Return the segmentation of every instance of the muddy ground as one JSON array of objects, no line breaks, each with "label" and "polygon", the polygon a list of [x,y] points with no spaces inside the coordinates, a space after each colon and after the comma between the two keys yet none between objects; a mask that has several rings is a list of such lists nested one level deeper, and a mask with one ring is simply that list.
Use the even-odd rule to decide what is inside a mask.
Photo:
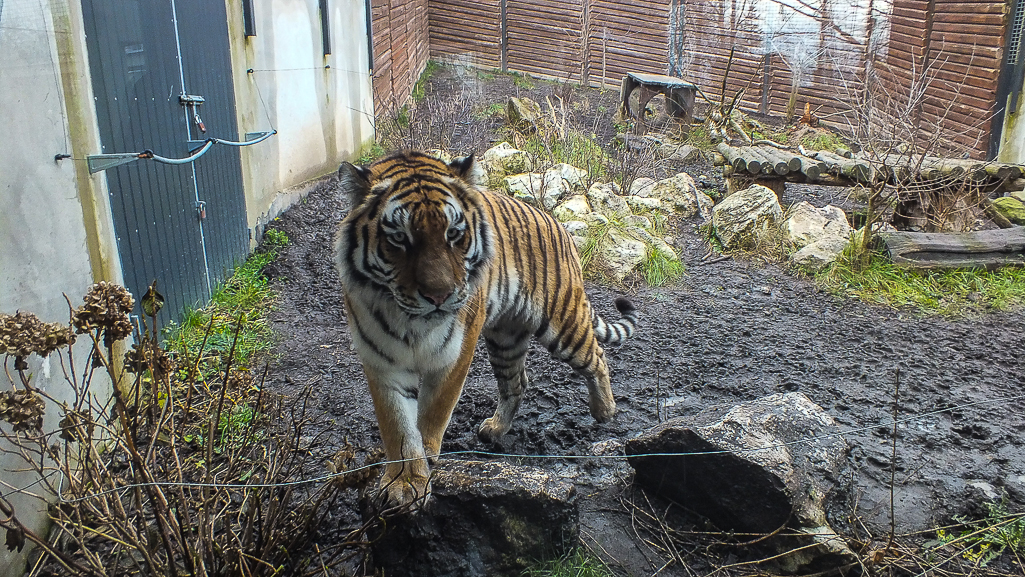
[{"label": "muddy ground", "polygon": [[[695,414],[707,406],[746,401],[782,391],[801,391],[835,417],[852,447],[860,498],[857,512],[863,529],[879,539],[890,530],[891,426],[896,373],[900,369],[899,419],[911,418],[899,426],[894,511],[898,534],[929,530],[959,514],[978,514],[980,503],[1005,495],[1014,511],[1025,509],[1025,315],[1021,310],[950,319],[879,307],[822,293],[811,280],[800,278],[780,266],[753,260],[701,260],[709,250],[692,220],[677,227],[677,245],[688,270],[682,282],[671,288],[588,286],[588,293],[598,310],[615,319],[613,299],[626,293],[640,309],[642,326],[632,341],[607,352],[619,411],[613,422],[598,426],[588,414],[584,382],[536,345],[527,360],[532,382],[511,432],[496,445],[484,445],[475,436],[476,427],[495,410],[495,385],[484,353],[479,349],[445,439],[443,451],[478,450],[525,455],[591,455],[594,443],[633,437],[666,417]],[[294,395],[310,385],[322,435],[314,449],[315,456],[327,458],[346,439],[367,450],[380,443],[361,365],[353,352],[331,257],[331,239],[348,203],[329,179],[272,224],[292,240],[268,270],[281,300],[272,320],[280,339],[268,381],[271,390]],[[622,574],[653,574],[670,558],[631,527],[628,510],[621,501],[631,471],[622,460],[579,461],[557,458],[522,459],[576,480],[583,495],[584,541]],[[447,92],[500,101],[518,89],[508,77],[463,79],[443,70],[427,91],[441,97]],[[809,187],[788,192],[785,202],[806,198],[818,206],[839,198],[834,190]],[[497,121],[489,116],[466,130],[485,144]],[[353,510],[338,510],[337,521],[343,525],[356,522]],[[698,163],[687,169],[711,175],[712,166]],[[679,566],[671,566],[660,574],[689,574]]]}]

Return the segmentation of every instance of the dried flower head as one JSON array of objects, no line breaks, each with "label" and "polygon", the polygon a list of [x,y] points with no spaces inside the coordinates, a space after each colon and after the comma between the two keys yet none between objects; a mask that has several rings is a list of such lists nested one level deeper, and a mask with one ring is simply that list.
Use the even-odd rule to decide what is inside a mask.
[{"label": "dried flower head", "polygon": [[125,355],[125,367],[127,371],[138,375],[152,368],[155,379],[161,379],[173,373],[176,368],[176,363],[164,349],[158,346],[154,347],[148,340],[141,343],[133,344],[131,349]]},{"label": "dried flower head", "polygon": [[70,442],[75,442],[84,441],[92,438],[95,424],[87,413],[81,411],[69,410],[65,416],[59,423],[61,429],[60,438]]},{"label": "dried flower head", "polygon": [[74,342],[75,336],[69,327],[60,323],[43,323],[36,315],[26,312],[19,312],[14,315],[0,314],[0,354],[6,354],[18,357],[24,357],[34,353],[44,357],[61,347],[65,346]]},{"label": "dried flower head", "polygon": [[84,298],[84,304],[76,310],[73,316],[73,323],[78,333],[84,333],[97,329],[102,329],[105,334],[105,341],[108,345],[125,338],[132,333],[132,324],[129,316],[134,306],[135,302],[130,292],[122,286],[101,281],[91,286]]},{"label": "dried flower head", "polygon": [[328,471],[337,476],[331,481],[341,489],[355,488],[362,489],[377,476],[381,467],[379,463],[384,459],[384,452],[378,447],[365,456],[361,463],[356,457],[356,452],[353,446],[346,439],[342,448],[333,455],[325,464]]},{"label": "dried flower head", "polygon": [[38,430],[42,429],[45,404],[42,398],[32,390],[22,390],[6,391],[0,392],[0,420],[12,424],[14,432],[25,431],[33,429]]}]

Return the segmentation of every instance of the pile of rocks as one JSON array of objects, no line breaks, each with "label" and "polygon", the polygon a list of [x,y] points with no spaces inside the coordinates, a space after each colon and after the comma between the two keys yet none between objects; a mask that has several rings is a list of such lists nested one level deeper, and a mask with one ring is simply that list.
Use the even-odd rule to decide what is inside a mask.
[{"label": "pile of rocks", "polygon": [[706,220],[711,217],[713,202],[709,196],[698,190],[692,177],[684,172],[659,181],[649,178],[636,178],[626,192],[613,182],[595,182],[588,185],[588,171],[563,163],[552,166],[542,172],[532,172],[535,163],[528,153],[503,142],[482,154],[482,163],[492,182],[500,178],[509,193],[520,200],[549,212],[563,223],[581,250],[594,235],[597,228],[605,232],[598,254],[604,271],[617,282],[622,280],[654,250],[670,261],[680,260],[670,241],[656,235],[650,215],[657,213],[689,218],[699,215]]},{"label": "pile of rocks", "polygon": [[819,271],[837,259],[846,247],[855,233],[842,210],[832,205],[817,208],[805,201],[793,205],[785,216],[774,191],[760,185],[753,185],[747,189],[734,193],[715,206],[712,212],[712,221],[714,232],[724,249],[731,250],[748,248],[756,244],[759,236],[778,237],[780,241],[796,249],[790,257],[793,263],[812,272]]}]

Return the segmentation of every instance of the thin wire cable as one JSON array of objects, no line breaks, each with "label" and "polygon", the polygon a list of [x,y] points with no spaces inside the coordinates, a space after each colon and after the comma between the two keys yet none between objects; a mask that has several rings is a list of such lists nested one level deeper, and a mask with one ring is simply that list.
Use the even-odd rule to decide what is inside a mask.
[{"label": "thin wire cable", "polygon": [[[527,459],[608,460],[649,457],[675,457],[750,453],[788,447],[875,429],[881,426],[890,426],[902,424],[937,414],[982,405],[1008,402],[1025,398],[1025,394],[989,399],[956,405],[881,423],[765,446],[744,449],[669,453],[648,453],[629,455],[558,455],[552,454],[536,455],[503,453],[475,450],[464,450],[439,453],[438,459],[464,455]],[[382,465],[403,463],[420,460],[419,457],[373,463],[352,469],[312,478],[285,482],[241,484],[235,483],[207,483],[164,481],[128,484],[73,499],[58,498],[64,503],[75,503],[121,491],[150,486],[169,487],[216,488],[220,489],[269,488],[295,486],[322,482]]]}]

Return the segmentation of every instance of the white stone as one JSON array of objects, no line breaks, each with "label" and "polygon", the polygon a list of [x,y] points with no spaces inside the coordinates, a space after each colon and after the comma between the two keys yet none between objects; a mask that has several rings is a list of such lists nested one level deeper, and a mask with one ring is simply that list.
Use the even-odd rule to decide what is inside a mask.
[{"label": "white stone", "polygon": [[688,173],[679,173],[675,176],[657,182],[649,192],[647,196],[661,199],[664,206],[670,207],[677,213],[686,218],[690,218],[698,214],[705,220],[709,220],[714,202],[708,195],[698,190],[693,178]]},{"label": "white stone", "polygon": [[819,272],[837,259],[847,246],[848,241],[837,237],[826,237],[821,240],[811,243],[793,254],[790,260],[795,264],[811,272]]},{"label": "white stone", "polygon": [[528,153],[515,148],[507,142],[502,142],[485,152],[482,156],[482,164],[488,173],[501,176],[528,172],[532,167],[532,163]]},{"label": "white stone", "polygon": [[829,205],[820,209],[815,207],[806,201],[802,201],[792,206],[787,219],[782,228],[785,237],[799,249],[830,236],[848,240],[853,230],[847,220],[843,211],[837,207]]},{"label": "white stone", "polygon": [[636,227],[650,231],[653,227],[652,223],[649,218],[641,215],[634,215],[632,214],[624,217],[623,221],[624,225]]},{"label": "white stone", "polygon": [[603,248],[601,254],[601,260],[606,265],[608,273],[618,282],[622,281],[635,267],[643,261],[646,255],[647,246],[642,242],[612,228],[607,236],[608,242]]},{"label": "white stone", "polygon": [[716,236],[727,250],[737,248],[753,242],[755,236],[776,227],[782,219],[782,210],[773,191],[761,185],[755,185],[727,197],[713,208],[711,219]]},{"label": "white stone", "polygon": [[652,235],[647,231],[639,227],[634,226],[630,226],[625,229],[643,242],[651,249],[656,251],[668,260],[673,261],[680,260],[674,249],[665,241]]},{"label": "white stone", "polygon": [[525,173],[505,177],[505,182],[510,192],[514,197],[533,205],[542,207],[547,210],[554,208],[561,197],[569,195],[571,191],[568,183],[558,174]]},{"label": "white stone", "polygon": [[584,220],[591,225],[606,225],[610,223],[609,218],[597,212],[593,212],[585,216]]},{"label": "white stone", "polygon": [[622,197],[626,202],[629,208],[634,211],[644,212],[656,210],[666,210],[660,199],[630,195]]},{"label": "white stone", "polygon": [[654,179],[646,177],[637,177],[632,182],[629,191],[629,195],[640,197],[649,197],[656,183]]},{"label": "white stone", "polygon": [[578,194],[571,196],[553,209],[552,213],[558,221],[567,221],[577,220],[592,212],[585,195]]},{"label": "white stone", "polygon": [[577,220],[578,221],[567,221],[562,223],[564,227],[570,235],[578,252],[582,250],[587,243],[589,230],[589,225],[585,222]]},{"label": "white stone", "polygon": [[587,198],[590,202],[593,209],[598,212],[623,217],[632,213],[624,198],[616,194],[616,188],[612,185],[608,183],[593,183],[587,192]]},{"label": "white stone", "polygon": [[1007,192],[1007,196],[1015,198],[1025,204],[1025,191],[1013,191],[1008,193]]},{"label": "white stone", "polygon": [[578,168],[566,163],[561,163],[552,167],[545,171],[546,178],[553,178],[557,177],[565,180],[569,188],[582,191],[585,187],[588,173],[585,169]]}]

